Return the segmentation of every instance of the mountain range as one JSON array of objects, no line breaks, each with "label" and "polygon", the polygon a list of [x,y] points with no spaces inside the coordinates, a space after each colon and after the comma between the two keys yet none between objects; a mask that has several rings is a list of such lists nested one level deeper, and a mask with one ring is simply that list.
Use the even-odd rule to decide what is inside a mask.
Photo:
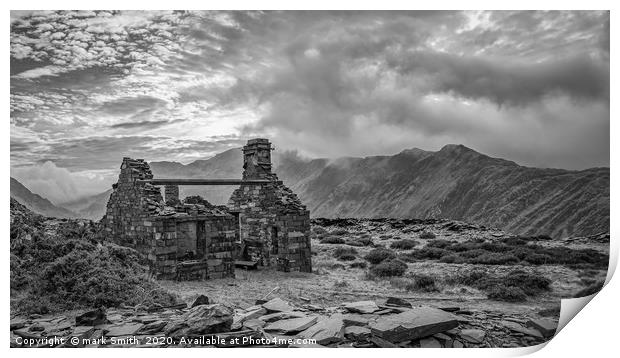
[{"label": "mountain range", "polygon": [[[356,217],[365,218],[382,217],[421,218],[442,217],[496,227],[518,234],[546,234],[556,237],[591,234],[609,231],[610,209],[610,168],[595,168],[578,171],[524,167],[511,161],[487,156],[461,145],[447,145],[435,152],[412,148],[391,156],[349,157],[334,159],[304,159],[290,152],[274,153],[274,168],[280,179],[299,195],[314,217]],[[242,171],[242,155],[240,149],[232,149],[205,160],[199,160],[185,165],[177,162],[150,162],[151,169],[157,178],[240,178]],[[216,204],[225,204],[235,187],[189,187],[181,187],[181,196],[199,194]],[[96,218],[103,216],[109,191],[77,205],[66,206],[81,215]]]},{"label": "mountain range", "polygon": [[79,216],[77,213],[62,207],[55,205],[47,199],[39,195],[32,192],[17,180],[11,177],[10,180],[10,196],[29,209],[44,216],[64,218],[74,218]]}]

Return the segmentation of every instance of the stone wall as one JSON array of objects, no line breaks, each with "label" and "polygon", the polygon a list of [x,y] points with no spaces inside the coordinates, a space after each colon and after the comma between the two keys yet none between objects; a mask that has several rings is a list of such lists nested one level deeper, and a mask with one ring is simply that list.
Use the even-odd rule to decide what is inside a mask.
[{"label": "stone wall", "polygon": [[135,160],[125,157],[122,163],[118,182],[113,185],[114,190],[110,196],[107,206],[106,213],[102,221],[112,240],[118,244],[135,248],[144,253],[148,251],[150,247],[151,227],[152,223],[148,218],[155,214],[162,205],[162,196],[159,188],[148,183],[141,182],[137,180],[152,179],[153,177],[149,165],[142,159]]}]

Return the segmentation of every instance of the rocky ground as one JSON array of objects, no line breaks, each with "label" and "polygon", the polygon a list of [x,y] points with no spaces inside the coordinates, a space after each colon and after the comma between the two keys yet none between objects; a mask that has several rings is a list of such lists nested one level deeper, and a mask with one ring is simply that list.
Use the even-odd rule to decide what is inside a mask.
[{"label": "rocky ground", "polygon": [[[533,237],[512,246],[502,244],[515,237],[502,231],[445,220],[314,220],[312,234],[314,273],[284,273],[267,268],[251,271],[237,269],[235,280],[188,281],[183,282],[161,281],[160,285],[177,295],[183,303],[173,306],[148,305],[124,306],[89,312],[83,310],[41,315],[11,313],[11,346],[77,346],[100,347],[215,347],[247,345],[277,347],[519,347],[539,344],[551,338],[559,317],[560,299],[578,296],[604,278],[607,269],[603,261],[609,247],[609,234],[555,240],[545,237]],[[482,273],[481,281],[493,277],[500,280],[516,270],[529,277],[538,277],[549,285],[533,291],[521,286],[527,294],[492,297],[494,291],[462,279],[473,272]],[[378,263],[369,261],[372,250],[389,250],[391,256],[383,262],[397,261],[405,270],[377,275]],[[516,246],[543,253],[530,257],[532,252],[515,250]],[[445,243],[465,245],[460,252]],[[428,253],[438,252],[445,256],[428,259]],[[557,256],[569,256],[572,261],[559,261]],[[475,263],[483,259],[493,264]],[[496,254],[488,250],[505,250]],[[517,288],[507,285],[508,292]]]}]

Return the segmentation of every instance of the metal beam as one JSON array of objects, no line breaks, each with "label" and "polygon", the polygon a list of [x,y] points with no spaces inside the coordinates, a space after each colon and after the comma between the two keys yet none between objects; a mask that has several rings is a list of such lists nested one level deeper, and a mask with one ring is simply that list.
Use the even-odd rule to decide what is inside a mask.
[{"label": "metal beam", "polygon": [[279,181],[275,181],[264,179],[245,180],[241,179],[153,179],[149,180],[140,180],[138,181],[150,183],[154,185],[244,185],[258,185],[272,183],[282,183]]}]

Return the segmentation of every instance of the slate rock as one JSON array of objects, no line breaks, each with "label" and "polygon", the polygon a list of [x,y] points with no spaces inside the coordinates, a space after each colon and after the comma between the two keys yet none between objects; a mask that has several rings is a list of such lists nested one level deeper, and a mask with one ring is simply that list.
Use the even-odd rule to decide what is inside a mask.
[{"label": "slate rock", "polygon": [[442,348],[442,347],[441,343],[437,340],[429,337],[430,338],[421,339],[420,342],[420,347],[423,348]]},{"label": "slate rock", "polygon": [[269,312],[278,312],[293,311],[293,307],[290,306],[289,303],[279,298],[275,298],[261,305]]},{"label": "slate rock", "polygon": [[401,298],[395,297],[388,297],[386,301],[386,305],[391,305],[395,306],[412,308],[412,307],[411,303],[410,303],[405,300]]},{"label": "slate rock", "polygon": [[[345,324],[345,326],[367,326],[371,320],[371,317],[366,316],[358,314],[345,314],[347,315],[343,315],[343,320]],[[372,317],[375,318],[377,317]]]},{"label": "slate rock", "polygon": [[243,323],[243,328],[250,330],[257,331],[264,327],[266,323],[264,321],[257,319],[251,319],[244,322]]},{"label": "slate rock", "polygon": [[10,319],[10,329],[11,331],[25,327],[26,321],[26,320],[20,318]]},{"label": "slate rock", "polygon": [[546,338],[552,337],[555,335],[557,328],[557,322],[553,320],[549,319],[537,319],[533,320],[529,320],[526,325],[533,328],[537,330]]},{"label": "slate rock", "polygon": [[438,309],[429,307],[418,307],[399,314],[379,317],[376,321],[370,323],[370,327],[373,335],[394,343],[409,340],[417,339],[446,331],[458,326],[457,316]]},{"label": "slate rock", "polygon": [[308,339],[314,339],[318,345],[325,345],[342,341],[344,337],[345,326],[342,317],[332,317],[320,321],[311,327],[300,333],[297,337]]},{"label": "slate rock", "polygon": [[277,312],[259,317],[257,318],[266,322],[272,322],[285,319],[297,318],[301,318],[306,317],[306,315],[300,312],[296,312],[291,311],[287,312]]},{"label": "slate rock", "polygon": [[345,328],[344,332],[344,336],[348,339],[358,341],[364,341],[368,340],[371,336],[371,331],[370,329],[366,327],[356,326],[350,326]]},{"label": "slate rock", "polygon": [[105,336],[111,337],[128,336],[132,336],[136,334],[139,330],[145,326],[141,323],[128,323],[130,324],[117,325],[111,326]]},{"label": "slate rock", "polygon": [[200,305],[190,309],[178,320],[168,324],[165,331],[166,335],[175,337],[182,336],[198,336],[213,333],[229,332],[233,321],[233,310],[221,304],[212,304],[210,305]]},{"label": "slate rock", "polygon": [[80,315],[75,318],[76,326],[94,326],[102,324],[108,323],[105,310],[102,308],[86,312]]},{"label": "slate rock", "polygon": [[344,308],[351,312],[356,313],[368,314],[373,313],[380,310],[377,304],[373,301],[358,301],[344,304]]},{"label": "slate rock", "polygon": [[281,320],[271,323],[263,328],[264,330],[271,333],[282,334],[291,334],[300,332],[305,330],[317,323],[317,317],[304,317],[302,318],[296,318]]},{"label": "slate rock", "polygon": [[191,308],[193,308],[200,305],[209,305],[210,303],[210,301],[208,297],[204,295],[200,294],[195,300],[191,306]]},{"label": "slate rock", "polygon": [[148,335],[158,333],[162,331],[166,326],[168,322],[160,320],[155,322],[149,323],[145,325],[140,329],[139,333]]},{"label": "slate rock", "polygon": [[35,324],[31,326],[27,329],[30,331],[36,332],[40,332],[45,331],[45,327],[43,325],[39,324]]},{"label": "slate rock", "polygon": [[521,333],[527,335],[538,338],[543,338],[543,336],[538,330],[530,329],[526,328],[515,322],[502,320],[501,323],[503,326],[515,332]]},{"label": "slate rock", "polygon": [[482,330],[478,329],[463,329],[460,333],[460,337],[466,341],[468,342],[477,344],[482,343],[486,335],[486,332]]},{"label": "slate rock", "polygon": [[464,348],[464,347],[463,343],[457,340],[456,339],[453,343],[452,347],[455,348]]}]

